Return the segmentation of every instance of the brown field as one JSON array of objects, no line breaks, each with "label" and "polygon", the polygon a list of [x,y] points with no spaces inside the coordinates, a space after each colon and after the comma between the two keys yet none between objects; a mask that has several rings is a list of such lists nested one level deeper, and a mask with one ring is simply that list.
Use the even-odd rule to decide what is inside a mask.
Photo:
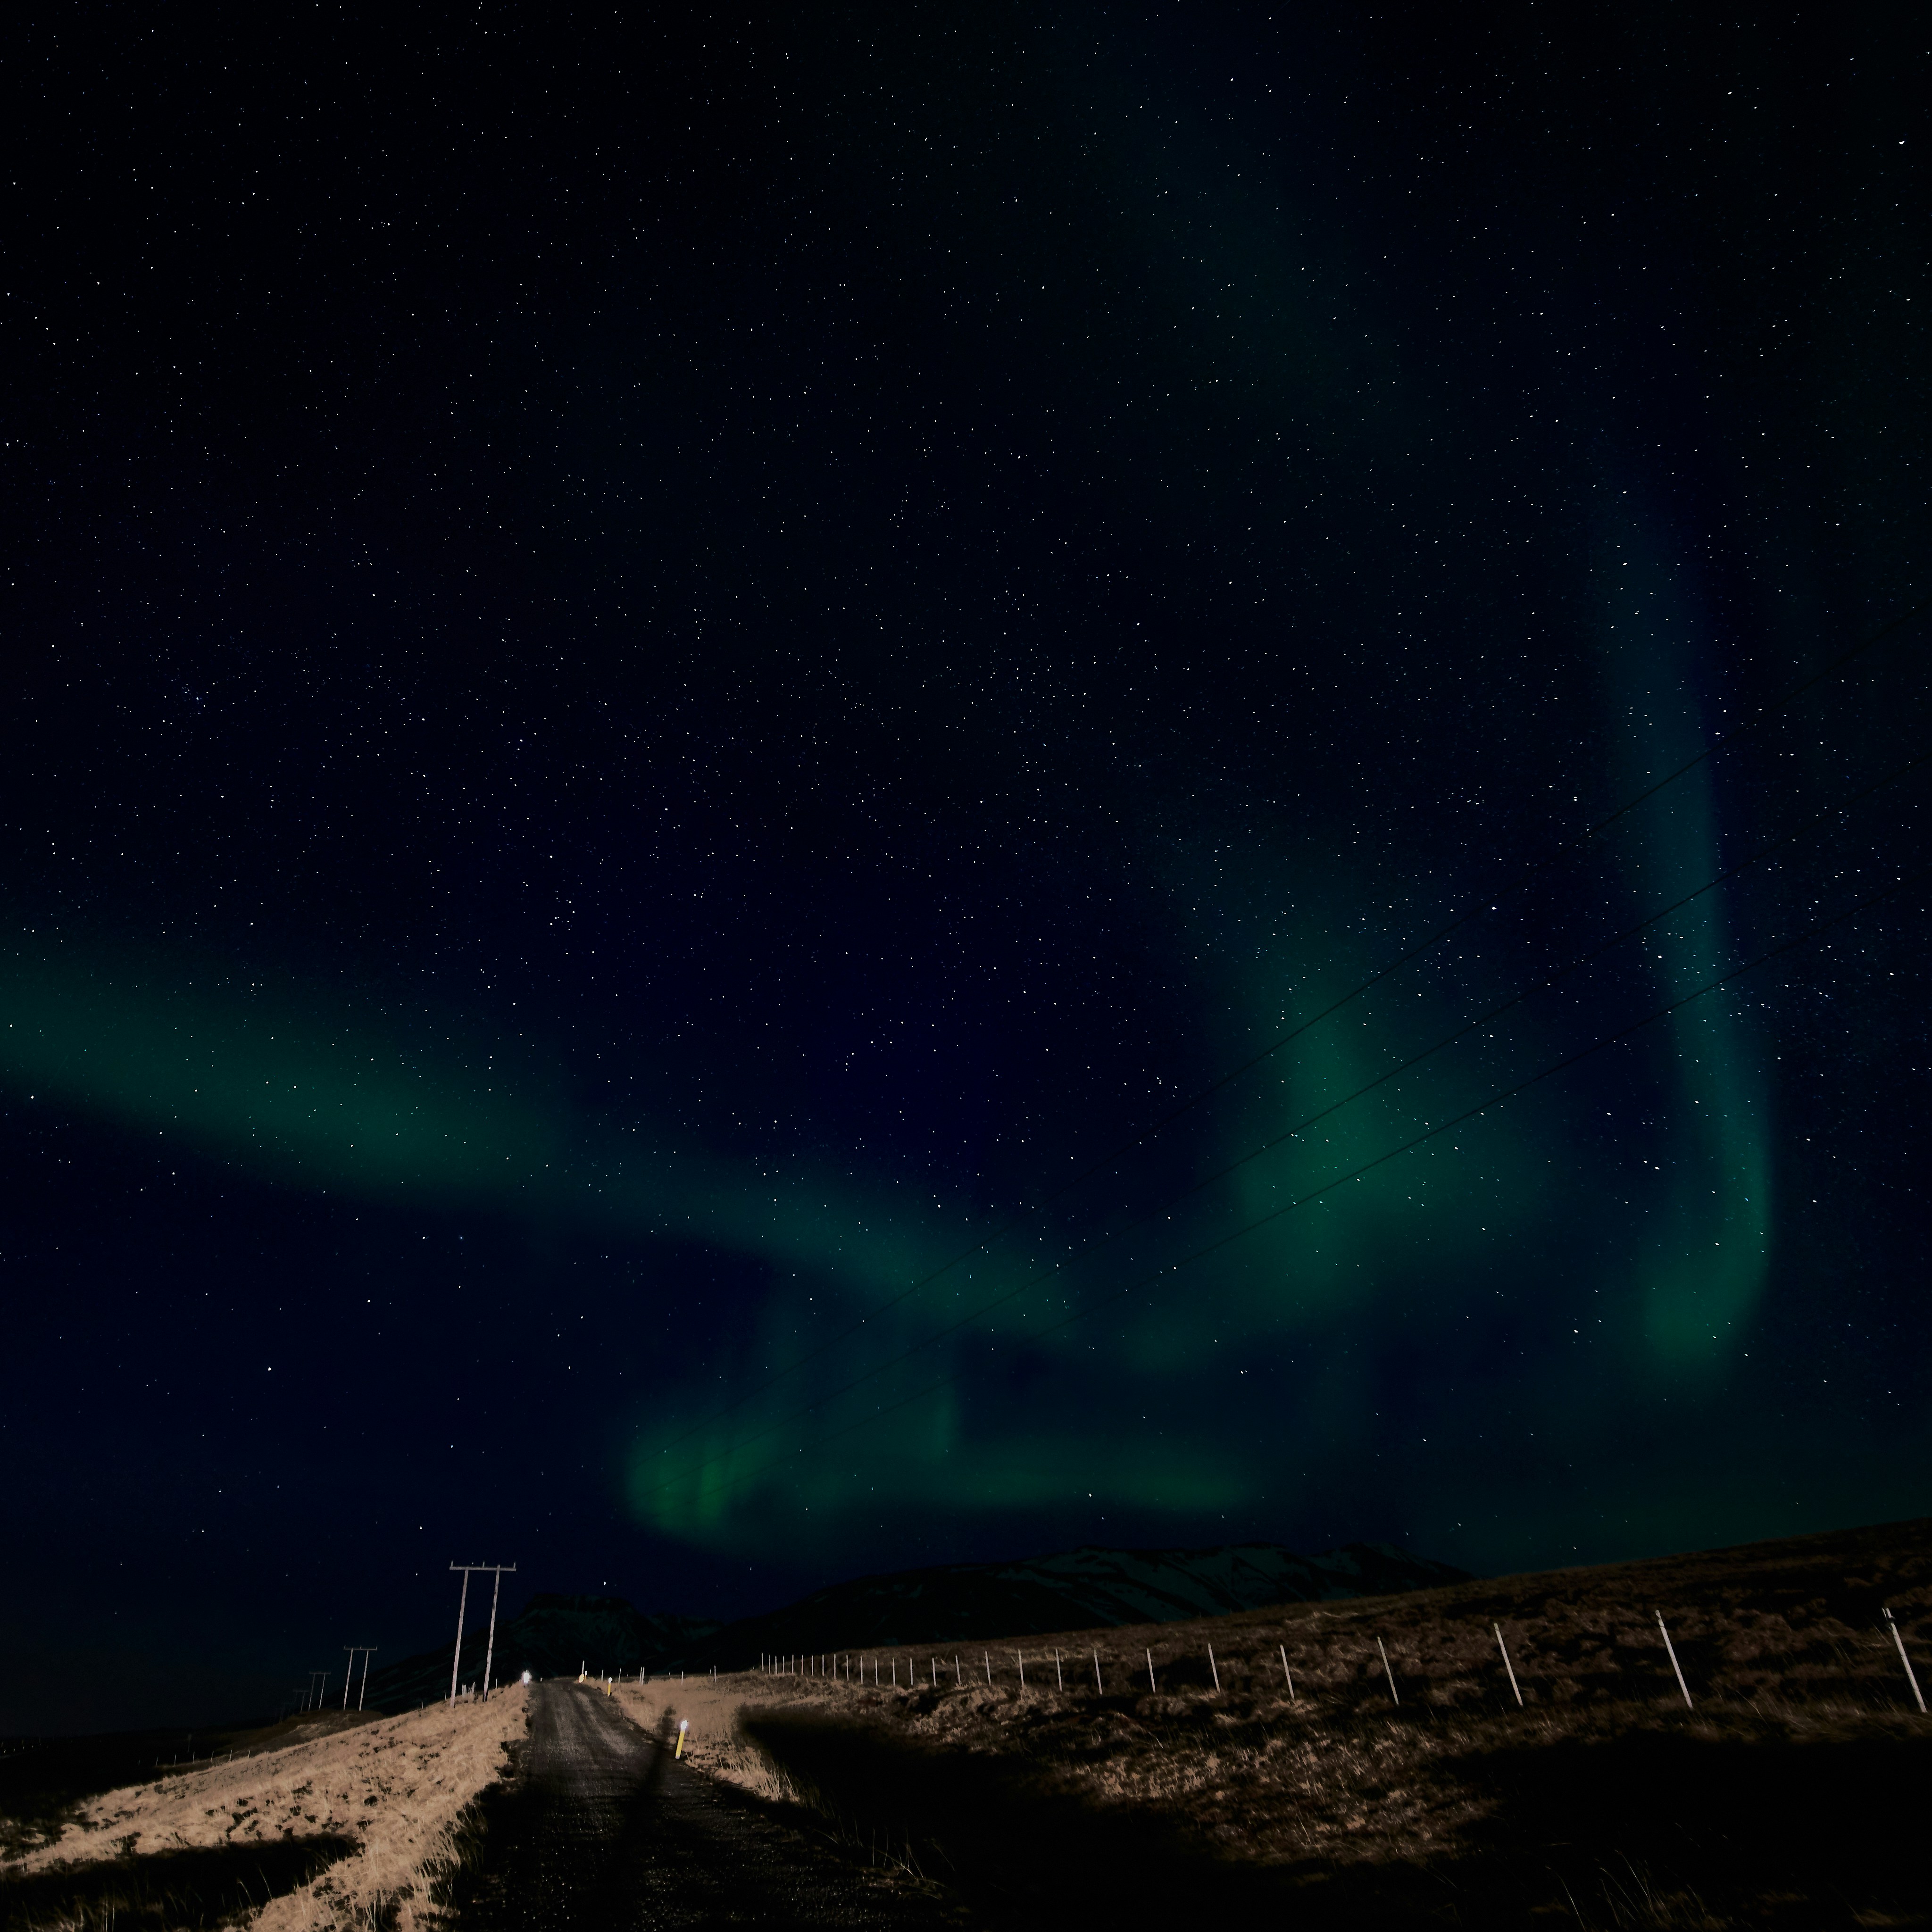
[{"label": "brown field", "polygon": [[245,1919],[267,1932],[320,1932],[320,1928],[379,1926],[400,1932],[435,1916],[428,1897],[436,1874],[454,1858],[463,1808],[505,1768],[505,1746],[525,1733],[528,1692],[512,1685],[482,1702],[440,1705],[400,1717],[358,1723],[328,1714],[279,1730],[279,1747],[184,1770],[86,1800],[45,1834],[46,1841],[0,1866],[0,1916],[9,1926],[73,1927],[121,1920],[158,1928]]},{"label": "brown field", "polygon": [[[1932,1690],[1932,1523],[1919,1522],[1652,1562],[1469,1583],[1411,1595],[958,1648],[874,1652],[884,1688],[814,1676],[658,1681],[615,1693],[645,1727],[667,1737],[688,1720],[686,1759],[949,1892],[980,1923],[1136,1927],[1216,1914],[1306,1926],[1679,1928],[1932,1927],[1924,1816],[1932,1790],[1932,1720],[1919,1714],[1880,1612],[1888,1605]],[[89,1800],[0,1871],[0,1915],[10,1927],[142,1928],[248,1921],[270,1932],[428,1926],[438,1878],[460,1857],[465,1805],[500,1772],[526,1722],[527,1695],[515,1688],[494,1699],[350,1726],[284,1727],[263,1755],[196,1768]],[[1695,1706],[1685,1708],[1654,1620],[1666,1617]],[[1501,1624],[1525,1700],[1517,1706],[1496,1647]]]},{"label": "brown field", "polygon": [[[958,1648],[878,1651],[882,1690],[808,1676],[655,1684],[620,1694],[650,1728],[688,1718],[694,1761],[764,1796],[791,1800],[1007,1923],[1098,1918],[1140,1924],[1205,1910],[1293,1911],[1304,1924],[1720,1928],[1932,1925],[1924,1808],[1932,1794],[1932,1720],[1920,1715],[1880,1611],[1888,1605],[1932,1692],[1932,1523],[1918,1522],[1650,1562],[1474,1582],[1412,1595]],[[1666,1619],[1695,1707],[1685,1708],[1654,1618]],[[1525,1700],[1516,1706],[1496,1645],[1500,1624]]]}]

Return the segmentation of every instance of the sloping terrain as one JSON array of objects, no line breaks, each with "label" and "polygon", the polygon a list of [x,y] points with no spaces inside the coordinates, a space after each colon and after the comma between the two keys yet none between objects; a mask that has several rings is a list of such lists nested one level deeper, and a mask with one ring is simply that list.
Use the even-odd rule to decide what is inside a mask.
[{"label": "sloping terrain", "polygon": [[689,1664],[739,1669],[763,1654],[970,1639],[991,1632],[1024,1636],[1067,1628],[1173,1621],[1296,1601],[1323,1601],[1431,1587],[1462,1580],[1466,1573],[1382,1545],[1359,1545],[1310,1558],[1274,1544],[1252,1544],[1205,1549],[1114,1550],[1088,1546],[1062,1554],[1005,1562],[951,1564],[862,1578],[829,1587],[779,1610],[729,1624],[693,1649]]},{"label": "sloping terrain", "polygon": [[472,1798],[504,1769],[506,1747],[524,1733],[528,1694],[517,1688],[484,1702],[464,1701],[373,1722],[309,1721],[283,1731],[276,1746],[173,1771],[84,1800],[42,1825],[38,1844],[0,1867],[0,1923],[14,1928],[128,1920],[161,1928],[214,1923],[254,1906],[262,1932],[292,1932],[380,1923],[406,1928],[427,1906],[430,1878],[454,1859],[459,1817]]},{"label": "sloping terrain", "polygon": [[312,1743],[334,1732],[356,1728],[368,1720],[363,1714],[326,1707],[289,1716],[268,1726],[237,1730],[141,1731],[8,1739],[0,1747],[0,1866],[14,1862],[53,1840],[80,1814],[82,1801],[104,1792],[181,1776],[217,1761],[254,1757],[294,1744]]},{"label": "sloping terrain", "polygon": [[908,1932],[956,1922],[928,1897],[864,1862],[841,1856],[821,1831],[804,1829],[676,1760],[664,1741],[632,1724],[614,1698],[572,1682],[534,1687],[530,1737],[516,1749],[514,1774],[484,1796],[476,1810],[472,1856],[448,1888],[454,1923],[464,1932],[666,1932],[752,1924],[857,1932]]},{"label": "sloping terrain", "polygon": [[[1464,1573],[1386,1546],[1360,1544],[1307,1558],[1276,1544],[1255,1544],[1215,1548],[1130,1550],[1090,1547],[1033,1559],[943,1566],[862,1578],[830,1586],[784,1608],[730,1624],[672,1614],[644,1615],[621,1598],[539,1594],[496,1628],[493,1681],[568,1676],[740,1669],[766,1653],[962,1638],[990,1630],[1024,1634],[1081,1625],[1167,1621],[1293,1601],[1324,1600],[1430,1587],[1460,1579]],[[370,1673],[367,1696],[372,1708],[406,1710],[448,1695],[452,1644]],[[485,1659],[488,1610],[475,1616],[464,1639],[461,1683],[480,1683]]]},{"label": "sloping terrain", "polygon": [[1921,1521],[1641,1562],[1456,1584],[1396,1597],[1245,1611],[1225,1618],[839,1652],[799,1674],[627,1688],[643,1722],[690,1721],[693,1761],[755,1790],[809,1802],[855,1842],[875,1844],[946,1882],[998,1923],[1148,1924],[1213,1912],[1318,1926],[1643,1926],[1696,1929],[1932,1925],[1932,1894],[1919,1855],[1923,1792],[1932,1786],[1932,1719],[1920,1714],[1884,1610],[1932,1692],[1932,1522]]},{"label": "sloping terrain", "polygon": [[[713,1619],[641,1613],[622,1598],[538,1594],[515,1616],[498,1622],[491,1665],[494,1682],[513,1682],[527,1670],[535,1678],[613,1672],[634,1674],[640,1668],[656,1671],[674,1667],[719,1627]],[[371,1707],[403,1711],[448,1697],[453,1642],[409,1658],[370,1675],[367,1694]],[[464,1638],[461,1684],[481,1684],[488,1637],[488,1598],[478,1617],[473,1597]]]}]

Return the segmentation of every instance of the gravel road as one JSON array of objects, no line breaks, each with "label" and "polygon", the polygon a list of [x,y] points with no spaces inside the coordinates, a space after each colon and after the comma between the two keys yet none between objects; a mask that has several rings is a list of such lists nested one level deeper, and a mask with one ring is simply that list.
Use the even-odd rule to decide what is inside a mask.
[{"label": "gravel road", "polygon": [[926,1928],[962,1924],[958,1915],[839,1858],[830,1847],[767,1816],[752,1802],[676,1761],[594,1688],[553,1682],[533,1687],[530,1733],[513,1780],[487,1798],[480,1862],[461,1876],[453,1901],[460,1932],[657,1932],[657,1929],[740,1926]]}]

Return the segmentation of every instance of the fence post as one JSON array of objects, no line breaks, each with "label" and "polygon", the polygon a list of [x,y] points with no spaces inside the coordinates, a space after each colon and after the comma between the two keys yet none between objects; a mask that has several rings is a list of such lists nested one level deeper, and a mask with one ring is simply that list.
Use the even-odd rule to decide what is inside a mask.
[{"label": "fence post", "polygon": [[1656,1618],[1677,1682],[1688,1708],[1695,1708],[1675,1652],[1674,1647],[1660,1612],[1657,1612]]},{"label": "fence post", "polygon": [[1886,1623],[1892,1634],[1910,1684],[1921,1713],[1926,1714],[1928,1707],[1892,1613],[1888,1606],[1882,1612]]},{"label": "fence post", "polygon": [[1492,1624],[1516,1700],[1520,1707],[1522,1707],[1523,1701],[1500,1628],[1499,1624]]}]

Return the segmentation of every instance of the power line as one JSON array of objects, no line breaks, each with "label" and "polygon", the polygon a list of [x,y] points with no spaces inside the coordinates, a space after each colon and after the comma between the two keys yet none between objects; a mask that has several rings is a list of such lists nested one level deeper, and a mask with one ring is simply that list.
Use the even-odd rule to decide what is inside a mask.
[{"label": "power line", "polygon": [[988,1234],[883,1301],[826,1340],[727,1402],[663,1447],[675,1448],[860,1332],[873,1319],[902,1304],[1036,1217],[1050,1206],[1165,1131],[1168,1126],[1479,918],[1527,887],[1544,873],[1580,852],[1636,809],[1932,608],[1929,598],[1896,616],[1740,723],[1714,738],[1697,754],[1530,866],[1512,884],[1483,895],[1460,914],[1322,1010],[1181,1100],[1134,1136],[1114,1145],[1076,1173]]},{"label": "power line", "polygon": [[[1030,1333],[1028,1340],[1036,1341],[1187,1268],[1415,1149],[1615,1045],[1618,1045],[1692,1003],[1916,884],[1932,878],[1932,868],[1927,867],[1807,928],[1802,932],[1580,1051],[1507,1087],[1356,1167],[1181,1257],[1069,1312],[1058,1320]],[[944,1378],[799,1448],[794,1456],[825,1445],[950,1387],[951,1378]],[[790,1457],[781,1456],[749,1472],[730,1475],[697,1492],[693,1503],[780,1466]],[[1024,1292],[1024,1286],[980,1309],[928,1341],[941,1339]]]},{"label": "power line", "polygon": [[[1085,1244],[1078,1253],[1035,1270],[1012,1288],[820,1398],[783,1416],[734,1445],[741,1449],[783,1429],[788,1423],[854,1390],[1000,1306],[1004,1306],[1036,1285],[1216,1184],[1509,1012],[1524,1002],[1673,916],[1763,860],[1820,822],[1841,814],[1932,760],[1932,751],[1924,752],[1797,823],[1676,901],[1659,909],[1484,1011],[1351,1092],[1318,1109],[1282,1132]],[[695,1432],[688,1431],[661,1450],[665,1454]],[[669,1479],[644,1493],[651,1495],[673,1485]]]}]

